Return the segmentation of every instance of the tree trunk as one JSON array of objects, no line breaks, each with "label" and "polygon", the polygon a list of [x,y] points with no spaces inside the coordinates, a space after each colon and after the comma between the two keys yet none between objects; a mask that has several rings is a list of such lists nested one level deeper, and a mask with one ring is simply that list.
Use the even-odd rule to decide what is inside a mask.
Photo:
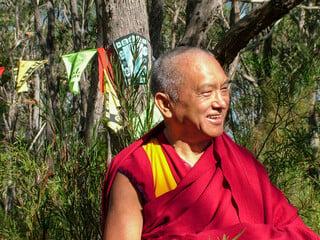
[{"label": "tree trunk", "polygon": [[[240,17],[240,10],[239,1],[237,0],[232,0],[232,4],[230,14],[230,21],[229,26],[233,26],[239,21]],[[228,67],[228,76],[230,80],[231,81],[232,81],[234,77],[237,70],[237,67],[239,63],[240,59],[240,55],[239,52],[233,61]]]},{"label": "tree trunk", "polygon": [[104,23],[107,30],[107,37],[106,41],[109,45],[115,40],[130,33],[134,32],[140,34],[146,38],[146,39],[150,39],[149,34],[148,18],[146,1],[142,0],[125,0],[119,1],[103,0],[106,8],[104,19],[105,19]]},{"label": "tree trunk", "polygon": [[159,56],[162,50],[162,44],[161,33],[162,25],[164,18],[164,1],[162,0],[152,0],[151,3],[151,8],[149,11],[149,18],[150,38],[151,44],[153,51],[153,55],[156,59]]},{"label": "tree trunk", "polygon": [[217,18],[222,10],[223,2],[222,0],[216,0],[218,1],[210,0],[201,0],[203,1],[195,0],[188,0],[186,12],[187,12],[186,24],[186,30],[183,38],[179,45],[197,46],[201,46],[202,42],[205,40],[206,34],[210,27]]},{"label": "tree trunk", "polygon": [[92,66],[91,73],[91,79],[92,79],[89,90],[89,96],[87,106],[87,110],[85,122],[85,130],[84,134],[85,142],[89,145],[91,141],[95,132],[94,130],[98,127],[99,120],[100,120],[103,114],[104,110],[104,94],[100,92],[98,84],[98,71],[97,67],[98,63],[97,59],[95,58]]},{"label": "tree trunk", "polygon": [[178,21],[178,20],[182,7],[182,2],[180,1],[177,2],[174,2],[173,17],[172,21],[171,38],[171,49],[175,48],[177,40]]},{"label": "tree trunk", "polygon": [[[36,100],[37,104],[34,106],[33,111],[33,124],[32,128],[34,133],[38,131],[40,127],[40,107],[39,109],[40,103],[40,92],[41,88],[40,81],[40,77],[38,73],[35,73],[34,78],[34,99]],[[45,58],[46,54],[45,45],[45,40],[41,32],[41,24],[39,6],[37,0],[33,0],[32,2],[34,10],[34,27],[36,35],[40,44],[41,54],[42,58]]]},{"label": "tree trunk", "polygon": [[[147,9],[146,1],[140,0],[136,1],[132,0],[119,1],[101,0],[95,0],[98,27],[97,40],[97,47],[105,47],[109,45],[118,38],[134,32],[140,34],[149,40],[149,31]],[[98,90],[98,80],[97,71],[94,66],[90,76],[94,79],[90,87],[88,102],[88,109],[86,117],[85,138],[87,142],[90,142],[93,133],[93,129],[97,127],[97,124],[101,119],[103,112],[104,95]]]},{"label": "tree trunk", "polygon": [[34,10],[34,26],[36,35],[38,38],[40,44],[42,58],[44,58],[47,56],[46,49],[46,41],[41,32],[41,21],[39,8],[38,1],[36,0],[32,0],[32,2]]},{"label": "tree trunk", "polygon": [[[98,31],[97,36],[97,47],[106,47],[118,38],[134,32],[140,34],[149,40],[149,32],[147,8],[146,1],[140,0],[127,0],[121,1],[99,0],[95,0],[97,19],[97,27]],[[104,96],[100,92],[98,88],[98,77],[96,73],[96,70],[93,66],[93,71],[91,72],[91,76],[94,80],[90,86],[88,102],[88,109],[86,117],[85,136],[86,141],[90,142],[93,133],[93,129],[96,127],[102,116],[103,110]]]},{"label": "tree trunk", "polygon": [[253,11],[242,19],[230,29],[218,43],[213,51],[218,59],[222,65],[229,65],[237,55],[241,49],[245,47],[251,39],[267,27],[272,25],[276,21],[281,18],[286,14],[293,8],[302,2],[302,0],[289,0],[279,1],[274,0],[265,4],[260,8]]},{"label": "tree trunk", "polygon": [[71,11],[71,15],[73,31],[73,46],[75,51],[79,51],[81,49],[82,41],[82,37],[80,25],[80,20],[78,12],[77,1],[78,0],[70,0]]},{"label": "tree trunk", "polygon": [[[104,102],[104,94],[99,91],[98,82],[98,70],[97,68],[98,62],[96,57],[92,66],[90,77],[91,77],[91,83],[89,89],[88,96],[86,117],[85,119],[84,138],[86,143],[89,145],[93,136],[94,130],[97,126],[97,125],[103,114]],[[107,48],[107,41],[105,41],[107,34],[104,22],[103,20],[105,15],[105,5],[103,0],[95,0],[96,13],[97,19],[97,34],[96,47],[98,48],[103,47]]]},{"label": "tree trunk", "polygon": [[317,110],[317,106],[319,97],[320,97],[318,93],[320,89],[315,89],[315,90],[312,95],[311,103],[311,107],[309,115],[309,130],[311,134],[311,137],[310,142],[313,152],[313,159],[319,164],[318,171],[320,175],[320,157],[319,159],[320,153],[320,145],[319,126],[319,113]]},{"label": "tree trunk", "polygon": [[107,30],[106,25],[103,18],[107,16],[105,3],[104,0],[95,0],[96,15],[97,23],[97,38],[96,43],[97,47],[102,47],[107,48],[108,44],[106,40],[107,40]]},{"label": "tree trunk", "polygon": [[54,113],[57,107],[57,95],[59,87],[59,82],[56,82],[56,81],[53,76],[54,54],[55,49],[54,48],[54,31],[55,17],[53,1],[52,0],[48,0],[47,3],[47,16],[48,26],[46,42],[46,55],[48,58],[48,64],[45,65],[45,69],[47,78],[47,91],[49,95],[49,102],[48,104],[52,113]]},{"label": "tree trunk", "polygon": [[[48,59],[48,64],[45,65],[45,70],[47,78],[47,85],[46,92],[49,96],[47,104],[49,108],[50,113],[47,117],[49,120],[49,124],[46,125],[46,140],[50,142],[53,137],[53,133],[54,129],[52,127],[53,122],[56,120],[52,117],[56,111],[57,107],[58,99],[57,99],[59,88],[59,82],[55,79],[53,74],[54,58],[54,50],[55,52],[54,43],[54,36],[55,16],[53,0],[47,0],[47,17],[48,25],[46,43],[46,52]],[[54,172],[54,164],[53,159],[49,157],[46,161],[47,161],[48,171]]]},{"label": "tree trunk", "polygon": [[[98,70],[97,68],[98,62],[96,57],[92,66],[90,75],[91,79],[91,83],[89,88],[86,114],[84,132],[84,138],[86,143],[90,145],[93,135],[94,131],[103,114],[104,100],[104,95],[99,91],[98,82]],[[106,40],[107,36],[107,30],[103,20],[106,15],[105,8],[105,3],[101,0],[95,0],[95,4],[97,20],[97,29],[96,46],[97,48],[104,47],[106,48],[108,44]]]},{"label": "tree trunk", "polygon": [[40,128],[40,107],[39,109],[40,103],[40,78],[38,73],[35,73],[34,76],[34,96],[35,104],[33,105],[32,118],[32,127],[33,133],[36,133]]},{"label": "tree trunk", "polygon": [[[80,85],[80,99],[78,96],[74,96],[74,102],[76,105],[80,104],[80,121],[79,130],[80,134],[82,137],[86,135],[86,115],[88,107],[87,108],[88,103],[89,89],[89,84],[87,71],[84,71],[81,78]],[[78,11],[78,1],[76,0],[70,0],[71,18],[72,24],[73,46],[74,51],[77,52],[81,50],[82,48],[82,39],[81,22],[82,22],[79,16]]]}]

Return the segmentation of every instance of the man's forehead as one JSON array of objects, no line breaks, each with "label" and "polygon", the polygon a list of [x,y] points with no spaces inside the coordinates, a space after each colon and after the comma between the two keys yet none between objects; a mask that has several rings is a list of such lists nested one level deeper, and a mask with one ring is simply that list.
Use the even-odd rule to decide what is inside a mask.
[{"label": "man's forehead", "polygon": [[202,51],[200,51],[190,50],[190,51],[177,55],[170,64],[171,66],[172,67],[179,71],[187,72],[192,71],[198,71],[204,68],[211,68],[215,70],[219,71],[223,70],[221,66],[214,56],[206,52]]},{"label": "man's forehead", "polygon": [[204,57],[208,58],[212,58],[215,59],[214,56],[203,50],[199,49],[190,49],[176,55],[175,59],[179,61],[183,60],[196,61]]},{"label": "man's forehead", "polygon": [[188,51],[180,54],[175,57],[171,63],[177,68],[187,66],[200,67],[204,64],[209,64],[216,67],[221,67],[217,60],[216,60],[214,56],[206,52],[199,50],[190,50]]}]

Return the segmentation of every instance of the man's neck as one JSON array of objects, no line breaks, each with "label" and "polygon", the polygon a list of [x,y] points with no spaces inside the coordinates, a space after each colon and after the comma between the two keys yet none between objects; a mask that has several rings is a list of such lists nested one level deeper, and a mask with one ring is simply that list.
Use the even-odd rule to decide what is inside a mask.
[{"label": "man's neck", "polygon": [[193,166],[199,159],[203,153],[211,143],[213,141],[209,138],[204,140],[199,141],[186,139],[181,136],[174,135],[167,126],[164,130],[164,134],[170,145],[172,145],[175,150],[179,156],[181,158]]}]

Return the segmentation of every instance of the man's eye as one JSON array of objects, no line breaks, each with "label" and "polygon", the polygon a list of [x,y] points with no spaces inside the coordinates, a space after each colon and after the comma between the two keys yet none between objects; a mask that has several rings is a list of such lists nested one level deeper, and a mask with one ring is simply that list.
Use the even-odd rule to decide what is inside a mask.
[{"label": "man's eye", "polygon": [[229,87],[225,87],[221,88],[221,91],[228,91],[229,89]]},{"label": "man's eye", "polygon": [[228,85],[221,86],[223,87],[220,89],[222,92],[226,92],[229,91],[230,87],[229,83]]},{"label": "man's eye", "polygon": [[211,96],[212,92],[213,91],[205,91],[200,94],[206,97]]}]

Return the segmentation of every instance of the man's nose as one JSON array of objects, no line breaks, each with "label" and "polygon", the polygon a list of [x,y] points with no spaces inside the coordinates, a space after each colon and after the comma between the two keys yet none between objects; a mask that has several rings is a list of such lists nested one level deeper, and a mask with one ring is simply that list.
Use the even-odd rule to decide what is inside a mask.
[{"label": "man's nose", "polygon": [[228,105],[226,97],[227,98],[228,98],[227,96],[223,96],[220,91],[216,91],[213,95],[211,104],[213,108],[227,108]]}]

